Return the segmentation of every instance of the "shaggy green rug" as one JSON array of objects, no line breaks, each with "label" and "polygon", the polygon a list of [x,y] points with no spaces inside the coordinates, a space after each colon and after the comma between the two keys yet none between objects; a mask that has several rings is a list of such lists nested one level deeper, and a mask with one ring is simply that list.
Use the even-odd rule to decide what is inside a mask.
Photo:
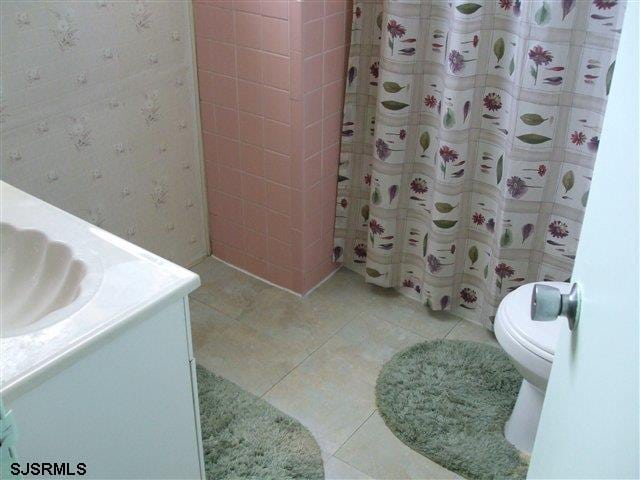
[{"label": "shaggy green rug", "polygon": [[305,427],[266,402],[243,390],[233,383],[213,374],[198,365],[197,376],[206,477],[211,480],[238,479],[324,479],[324,472],[320,449],[315,440]]},{"label": "shaggy green rug", "polygon": [[376,385],[376,398],[380,413],[390,430],[408,446],[446,468],[470,479],[525,478],[528,465],[516,448],[505,440],[503,429],[515,403],[522,378],[502,351],[491,346],[472,342],[442,340],[417,344],[397,354],[383,366]]}]

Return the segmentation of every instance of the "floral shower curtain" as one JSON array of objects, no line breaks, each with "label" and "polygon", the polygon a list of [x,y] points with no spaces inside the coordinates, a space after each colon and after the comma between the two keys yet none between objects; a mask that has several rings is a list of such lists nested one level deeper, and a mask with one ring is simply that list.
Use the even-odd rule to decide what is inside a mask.
[{"label": "floral shower curtain", "polygon": [[438,310],[447,310],[491,328],[496,309],[503,296],[524,283],[540,280],[566,281],[570,277],[598,145],[624,11],[623,0],[456,0],[444,1],[399,0],[393,1],[355,1],[345,101],[339,174],[334,259],[363,274],[370,283],[396,288]]}]

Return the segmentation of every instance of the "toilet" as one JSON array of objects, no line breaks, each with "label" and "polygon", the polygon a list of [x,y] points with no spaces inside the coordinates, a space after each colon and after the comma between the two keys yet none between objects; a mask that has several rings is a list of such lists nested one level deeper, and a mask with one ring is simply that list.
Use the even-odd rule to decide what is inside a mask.
[{"label": "toilet", "polygon": [[[551,321],[533,321],[531,317],[531,299],[535,282],[520,287],[506,296],[499,305],[494,324],[494,331],[498,341],[517,369],[524,378],[512,413],[505,427],[505,438],[521,451],[530,454],[534,443],[548,380],[560,331],[568,326],[566,320],[562,318]],[[561,282],[536,282],[558,288],[562,294],[570,292],[570,284]]]}]

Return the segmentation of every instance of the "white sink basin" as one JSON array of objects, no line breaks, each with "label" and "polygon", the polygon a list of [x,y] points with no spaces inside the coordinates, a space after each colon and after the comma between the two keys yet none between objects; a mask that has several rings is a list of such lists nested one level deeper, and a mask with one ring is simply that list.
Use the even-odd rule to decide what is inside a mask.
[{"label": "white sink basin", "polygon": [[197,275],[5,183],[0,181],[0,394],[4,400],[54,374],[59,366],[103,341],[107,341],[121,329],[145,320],[159,308],[185,296],[200,285]]},{"label": "white sink basin", "polygon": [[19,229],[8,223],[0,222],[0,231],[1,264],[0,301],[2,308],[0,319],[0,337],[8,337],[25,334],[45,327],[67,317],[87,303],[98,287],[87,279],[88,264],[96,261],[89,258],[80,259],[70,246],[59,241],[53,241],[42,232],[34,229]]}]

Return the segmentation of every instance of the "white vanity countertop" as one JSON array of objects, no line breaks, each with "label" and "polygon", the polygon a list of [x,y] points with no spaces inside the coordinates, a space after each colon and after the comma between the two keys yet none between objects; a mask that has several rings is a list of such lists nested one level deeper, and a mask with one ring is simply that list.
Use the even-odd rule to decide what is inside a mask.
[{"label": "white vanity countertop", "polygon": [[[200,285],[199,276],[193,273],[17,189],[0,181],[0,219],[20,229],[30,228],[40,230],[51,239],[65,243],[75,251],[84,252],[97,260],[97,275],[99,286],[95,294],[85,305],[62,320],[42,329],[16,336],[0,338],[0,392],[3,396],[41,376],[74,355],[89,348],[99,340],[123,326],[142,317],[149,311],[185,296]],[[2,282],[9,282],[10,278],[1,278]]]}]

